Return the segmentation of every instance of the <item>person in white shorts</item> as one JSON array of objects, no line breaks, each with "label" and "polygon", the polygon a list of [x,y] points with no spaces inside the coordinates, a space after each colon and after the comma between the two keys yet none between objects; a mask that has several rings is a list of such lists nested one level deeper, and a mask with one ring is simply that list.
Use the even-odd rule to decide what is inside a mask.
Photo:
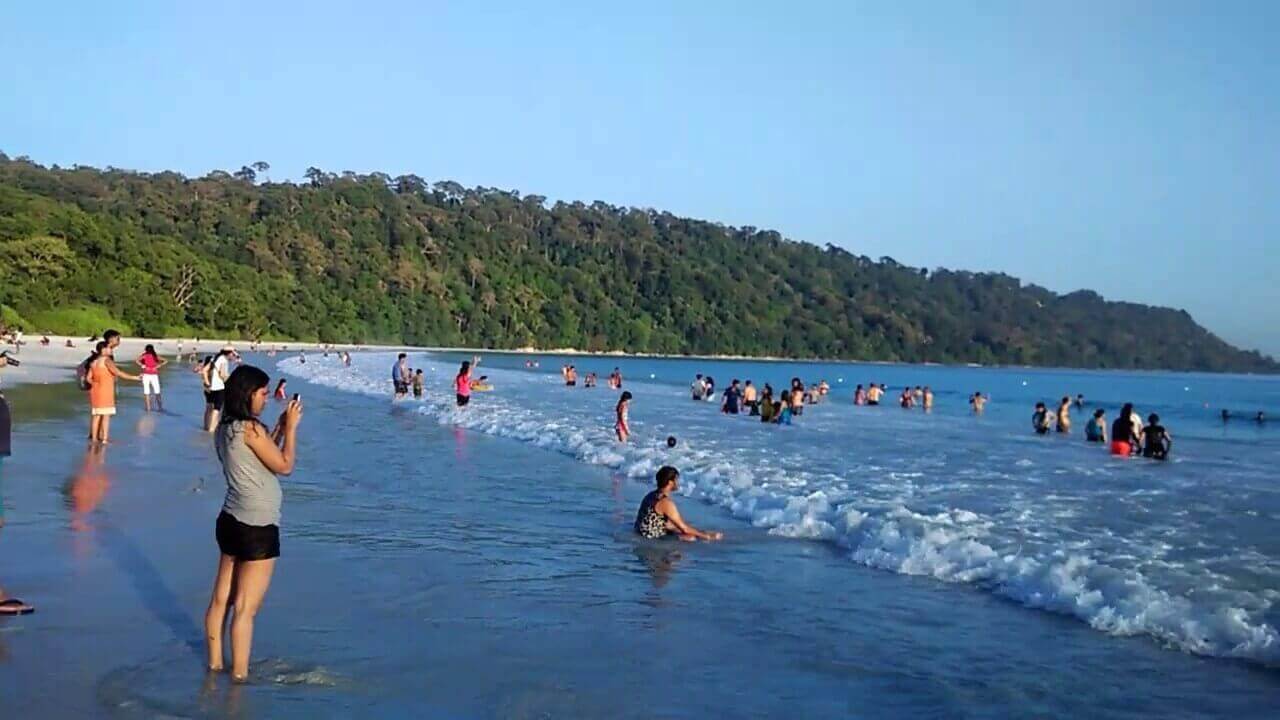
[{"label": "person in white shorts", "polygon": [[160,382],[158,372],[160,368],[167,364],[167,360],[158,356],[153,345],[148,344],[141,355],[136,360],[137,364],[142,368],[141,379],[144,395],[144,403],[146,411],[152,411],[152,396],[154,395],[156,411],[163,411],[161,396]]}]

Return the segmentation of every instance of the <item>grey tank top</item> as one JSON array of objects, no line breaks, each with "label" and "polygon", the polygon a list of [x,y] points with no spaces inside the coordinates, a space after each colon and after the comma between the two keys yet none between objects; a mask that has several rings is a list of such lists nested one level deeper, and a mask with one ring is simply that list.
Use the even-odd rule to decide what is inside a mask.
[{"label": "grey tank top", "polygon": [[246,445],[244,434],[247,421],[233,421],[219,424],[215,436],[215,446],[218,457],[222,465],[227,487],[226,495],[222,509],[244,524],[256,526],[278,525],[281,517],[282,491],[277,476],[264,466],[252,449]]}]

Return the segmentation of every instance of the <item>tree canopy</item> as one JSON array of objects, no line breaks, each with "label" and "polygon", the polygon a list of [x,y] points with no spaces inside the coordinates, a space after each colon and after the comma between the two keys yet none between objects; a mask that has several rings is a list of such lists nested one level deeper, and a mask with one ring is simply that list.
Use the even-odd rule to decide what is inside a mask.
[{"label": "tree canopy", "polygon": [[1272,358],[1234,348],[1201,327],[1185,311],[1108,301],[1089,290],[1060,295],[1003,274],[911,268],[886,257],[874,261],[837,247],[790,241],[774,231],[721,225],[651,210],[581,202],[548,204],[545,197],[404,175],[333,173],[309,167],[306,184],[261,182],[270,166],[262,161],[199,178],[86,167],[50,168],[0,154],[0,303],[30,322],[29,331],[69,331],[75,309],[110,317],[137,334],[231,334],[251,338],[607,351],[805,357],[894,361],[1275,372],[1280,368]]}]

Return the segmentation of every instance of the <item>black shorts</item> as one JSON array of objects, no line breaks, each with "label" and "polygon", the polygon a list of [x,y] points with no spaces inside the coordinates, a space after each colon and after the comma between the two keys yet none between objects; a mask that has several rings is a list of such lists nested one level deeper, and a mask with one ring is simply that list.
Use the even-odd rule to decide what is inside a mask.
[{"label": "black shorts", "polygon": [[416,386],[413,390],[413,397],[422,397],[423,393],[423,389]]},{"label": "black shorts", "polygon": [[219,390],[215,391],[206,389],[205,394],[206,403],[210,405],[215,409],[221,411],[223,408],[225,390]]},{"label": "black shorts", "polygon": [[221,553],[242,561],[262,560],[275,558],[280,555],[279,529],[277,525],[255,526],[242,523],[224,510],[219,515],[216,522],[216,540]]},{"label": "black shorts", "polygon": [[465,406],[469,403],[470,397],[469,395],[456,394],[456,404],[460,407]]},{"label": "black shorts", "polygon": [[409,388],[408,384],[400,381],[394,381],[394,392],[397,394],[406,394],[409,392]]}]

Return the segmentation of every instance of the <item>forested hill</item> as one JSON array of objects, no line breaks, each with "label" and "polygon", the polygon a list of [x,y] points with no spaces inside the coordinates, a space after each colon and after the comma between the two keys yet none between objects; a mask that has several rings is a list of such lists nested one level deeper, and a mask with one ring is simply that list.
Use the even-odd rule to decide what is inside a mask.
[{"label": "forested hill", "polygon": [[59,331],[87,334],[109,321],[138,334],[215,334],[328,341],[551,348],[694,354],[729,354],[885,360],[1277,372],[1276,361],[1229,346],[1180,311],[1104,300],[1090,291],[1060,295],[1001,274],[919,269],[785,239],[775,232],[688,219],[657,211],[578,203],[548,204],[544,197],[403,176],[330,174],[312,168],[305,184],[267,182],[266,163],[201,178],[86,168],[50,169],[0,155],[0,307],[8,324],[24,324],[28,332]]}]

